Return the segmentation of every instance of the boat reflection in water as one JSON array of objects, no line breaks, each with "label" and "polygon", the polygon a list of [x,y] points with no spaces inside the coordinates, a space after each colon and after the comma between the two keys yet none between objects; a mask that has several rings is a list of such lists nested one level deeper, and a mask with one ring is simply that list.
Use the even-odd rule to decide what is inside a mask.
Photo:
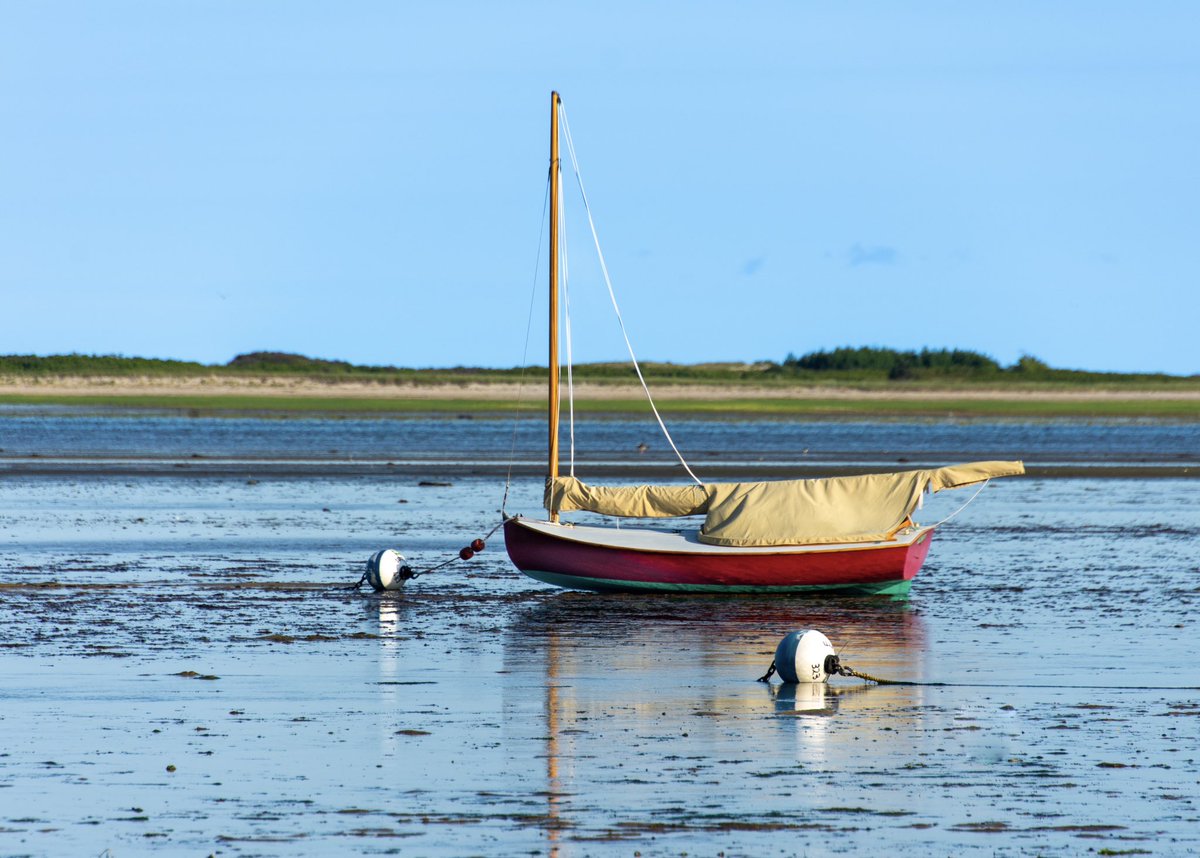
[{"label": "boat reflection in water", "polygon": [[[523,677],[509,686],[504,695],[505,719],[541,717],[544,724],[547,832],[551,854],[556,854],[560,832],[576,826],[583,795],[593,800],[597,790],[629,792],[629,814],[655,814],[637,796],[648,792],[680,802],[690,792],[736,814],[739,790],[763,775],[749,771],[769,760],[773,764],[838,766],[846,737],[886,699],[887,716],[895,718],[895,706],[919,708],[919,688],[870,687],[857,680],[837,678],[832,684],[786,685],[759,683],[781,636],[795,629],[820,628],[851,663],[896,679],[921,680],[927,638],[920,618],[905,601],[854,598],[807,600],[689,597],[647,599],[563,593],[518,612],[505,632],[503,662],[509,677]],[[736,777],[703,785],[702,772],[720,770]],[[541,684],[540,701],[533,700],[535,679]]]}]

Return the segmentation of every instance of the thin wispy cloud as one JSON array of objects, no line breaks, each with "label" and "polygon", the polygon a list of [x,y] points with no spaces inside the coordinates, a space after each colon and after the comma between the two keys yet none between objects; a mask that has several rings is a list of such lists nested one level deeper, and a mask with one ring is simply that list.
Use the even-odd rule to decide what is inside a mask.
[{"label": "thin wispy cloud", "polygon": [[898,251],[893,247],[881,245],[873,246],[855,243],[849,250],[847,255],[849,267],[857,267],[865,265],[893,265],[898,261],[899,255]]}]

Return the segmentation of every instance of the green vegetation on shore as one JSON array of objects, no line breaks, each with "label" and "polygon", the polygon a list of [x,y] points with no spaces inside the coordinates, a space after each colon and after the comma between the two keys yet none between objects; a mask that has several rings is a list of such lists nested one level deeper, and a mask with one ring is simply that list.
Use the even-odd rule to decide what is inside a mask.
[{"label": "green vegetation on shore", "polygon": [[[1049,418],[1053,417],[1200,420],[1200,375],[1130,374],[1058,370],[1027,356],[1008,368],[975,352],[949,350],[912,352],[867,348],[848,348],[750,364],[645,364],[642,369],[653,388],[689,387],[658,400],[660,410],[671,414],[710,418],[765,417]],[[364,366],[281,353],[258,352],[239,356],[224,365],[113,356],[0,356],[0,380],[17,388],[0,396],[0,403],[32,405],[82,405],[105,408],[170,410],[197,414],[332,415],[402,415],[427,413],[481,416],[543,407],[545,368],[507,369],[464,368],[422,369]],[[644,400],[635,398],[636,377],[628,364],[596,363],[575,367],[576,382],[621,386],[620,397],[577,398],[576,410],[596,414],[636,414],[648,409]],[[512,384],[522,380],[520,402],[503,387],[474,396],[467,385]],[[60,381],[82,378],[86,391],[61,389]],[[271,385],[271,380],[316,382],[316,386]],[[155,392],[138,390],[143,381],[163,382]],[[440,388],[435,396],[424,395],[418,388]],[[204,387],[211,379],[217,382],[209,394]],[[221,386],[222,379],[243,383]]]},{"label": "green vegetation on shore", "polygon": [[[650,362],[642,366],[647,379],[660,384],[701,384],[781,387],[830,385],[904,389],[928,387],[1107,387],[1147,389],[1200,388],[1200,375],[1176,376],[1159,373],[1115,373],[1053,368],[1028,355],[1007,368],[982,353],[960,350],[903,351],[880,348],[841,348],[788,357],[781,362],[679,364]],[[195,362],[116,356],[61,355],[45,356],[0,355],[0,377],[29,380],[62,377],[149,377],[172,378],[207,377],[300,377],[323,381],[367,381],[383,384],[428,384],[505,382],[538,375],[540,369],[461,367],[423,369],[361,365],[276,352],[256,352],[237,356],[226,364],[207,365]],[[575,366],[576,379],[591,382],[625,382],[635,377],[632,367],[624,363],[592,363]]]}]

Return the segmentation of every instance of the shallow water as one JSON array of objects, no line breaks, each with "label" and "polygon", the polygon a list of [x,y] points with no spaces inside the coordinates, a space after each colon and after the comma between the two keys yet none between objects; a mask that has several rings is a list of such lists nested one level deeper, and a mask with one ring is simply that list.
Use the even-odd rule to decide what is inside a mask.
[{"label": "shallow water", "polygon": [[[58,458],[149,458],[271,460],[458,462],[508,462],[511,450],[521,462],[544,464],[546,425],[541,415],[471,419],[424,417],[363,419],[204,417],[106,414],[74,409],[0,406],[0,463],[31,456]],[[1200,423],[1126,420],[897,420],[893,421],[672,419],[671,430],[680,448],[701,473],[706,465],[836,463],[884,464],[982,459],[1023,459],[1028,462],[1151,463],[1200,465]],[[576,426],[576,444],[580,463],[672,463],[675,457],[648,415],[643,419],[588,419]],[[564,426],[563,457],[567,460],[569,440]]]},{"label": "shallow water", "polygon": [[[595,596],[557,591],[514,573],[497,538],[475,561],[454,564],[382,597],[349,591],[370,551],[393,544],[420,567],[440,561],[495,524],[502,486],[494,479],[455,480],[451,486],[419,486],[415,478],[302,479],[7,477],[0,496],[0,854],[161,853],[242,855],[405,854],[680,855],[1039,853],[1182,854],[1200,851],[1200,672],[1194,657],[1200,584],[1200,480],[1012,480],[995,483],[941,531],[908,599]],[[823,689],[757,684],[781,635],[806,626],[824,630],[853,667],[883,677],[949,685],[876,687],[843,678]],[[508,510],[536,512],[538,480],[516,483]],[[935,522],[965,499],[948,492],[922,513]]]}]

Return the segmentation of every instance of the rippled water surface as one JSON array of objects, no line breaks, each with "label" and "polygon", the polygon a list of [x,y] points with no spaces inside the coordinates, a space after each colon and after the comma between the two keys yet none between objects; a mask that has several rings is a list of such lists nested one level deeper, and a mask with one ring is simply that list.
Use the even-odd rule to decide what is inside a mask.
[{"label": "rippled water surface", "polygon": [[[523,855],[1062,854],[1187,854],[1200,851],[1200,627],[1200,480],[1000,480],[942,529],[908,599],[595,596],[558,591],[519,576],[506,561],[499,536],[474,561],[453,564],[382,597],[348,590],[370,552],[391,544],[421,566],[440,561],[495,524],[503,487],[497,479],[454,479],[452,485],[418,485],[418,478],[9,477],[0,483],[0,854],[121,854],[326,855],[330,854]],[[819,688],[757,684],[781,635],[808,626],[824,630],[851,665],[874,675],[942,685],[869,686],[847,678]],[[533,478],[514,485],[509,511],[535,513],[541,486]],[[934,522],[966,499],[940,495],[924,515]]]},{"label": "rippled water surface", "polygon": [[[542,461],[547,428],[540,415],[512,418],[289,419],[97,415],[78,411],[0,406],[0,460],[36,455],[46,457],[231,457],[249,459],[385,459],[443,461],[507,460],[512,449],[521,460]],[[1147,462],[1200,464],[1200,423],[1123,420],[967,421],[718,420],[674,419],[670,427],[679,447],[701,467],[707,462],[892,462],[910,459],[1023,459],[1030,462]],[[585,461],[628,459],[645,462],[674,461],[671,451],[649,419],[593,419],[581,421],[576,430],[577,453]],[[564,458],[569,439],[564,435]]]}]

